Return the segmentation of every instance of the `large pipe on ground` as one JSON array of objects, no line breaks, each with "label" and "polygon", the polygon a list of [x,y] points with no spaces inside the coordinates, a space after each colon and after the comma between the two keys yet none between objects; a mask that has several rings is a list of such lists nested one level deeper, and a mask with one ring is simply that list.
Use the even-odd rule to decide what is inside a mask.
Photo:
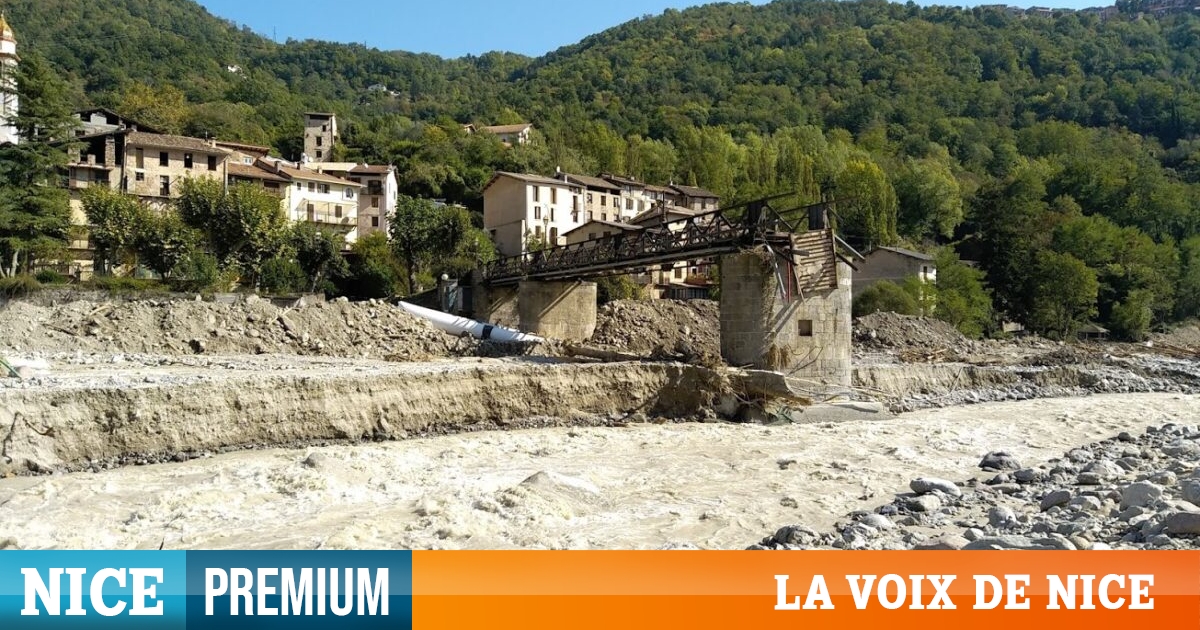
[{"label": "large pipe on ground", "polygon": [[443,331],[456,336],[470,335],[478,339],[488,339],[503,342],[543,343],[544,339],[540,337],[520,332],[512,329],[485,323],[400,301],[398,306],[414,316],[427,320],[436,328]]}]

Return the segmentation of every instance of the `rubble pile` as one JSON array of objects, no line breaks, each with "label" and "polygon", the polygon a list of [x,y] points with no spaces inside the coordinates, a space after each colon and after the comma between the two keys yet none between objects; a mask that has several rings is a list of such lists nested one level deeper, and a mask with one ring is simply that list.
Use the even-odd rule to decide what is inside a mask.
[{"label": "rubble pile", "polygon": [[312,304],[297,308],[281,308],[252,295],[235,304],[199,301],[151,300],[120,302],[73,301],[56,306],[43,306],[15,300],[0,308],[0,349],[22,353],[95,352],[164,355],[210,354],[215,355],[258,354],[287,354],[332,357],[386,359],[409,361],[476,354],[478,344],[470,340],[451,337],[398,308],[382,302],[351,303],[344,301]]},{"label": "rubble pile", "polygon": [[720,311],[718,302],[707,300],[623,300],[607,303],[598,310],[596,330],[591,339],[591,344],[633,354],[661,357],[680,357],[690,359],[705,357],[720,358]]},{"label": "rubble pile", "polygon": [[951,354],[964,354],[975,350],[973,342],[962,335],[953,325],[938,319],[902,315],[886,312],[878,312],[855,319],[853,323],[853,340],[858,347],[885,350],[931,352],[936,351]]},{"label": "rubble pile", "polygon": [[987,453],[979,464],[984,476],[961,483],[929,478],[913,479],[909,491],[871,512],[855,512],[837,525],[835,531],[822,533],[800,524],[784,527],[751,548],[756,549],[1028,549],[1086,550],[1091,549],[1176,549],[1200,547],[1200,427],[1177,424],[1152,427],[1139,437],[1125,432],[1113,438],[1070,450],[1061,458],[1036,467],[1028,467],[1006,452]]}]

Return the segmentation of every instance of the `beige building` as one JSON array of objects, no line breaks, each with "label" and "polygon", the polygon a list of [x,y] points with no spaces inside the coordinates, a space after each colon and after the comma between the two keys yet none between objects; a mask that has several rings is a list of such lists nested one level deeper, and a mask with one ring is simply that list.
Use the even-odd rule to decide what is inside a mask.
[{"label": "beige building", "polygon": [[17,44],[14,33],[4,16],[0,13],[0,144],[7,143],[18,143],[19,139],[16,128],[11,124],[19,109],[19,102],[16,87],[16,73],[19,60],[17,53]]},{"label": "beige building", "polygon": [[875,283],[885,280],[901,283],[909,277],[916,277],[923,282],[936,284],[937,271],[933,256],[906,249],[891,247],[879,247],[865,255],[865,259],[858,264],[858,269],[854,275],[852,293],[855,298]]},{"label": "beige building", "polygon": [[337,125],[336,115],[332,113],[322,113],[314,112],[305,114],[304,151],[301,162],[314,161],[318,162],[329,161],[333,156],[333,149],[340,137]]},{"label": "beige building", "polygon": [[301,166],[306,169],[332,175],[363,186],[359,193],[357,213],[358,221],[358,237],[362,237],[374,232],[388,233],[388,222],[395,212],[397,204],[398,184],[395,167],[354,163],[310,162]]},{"label": "beige building", "polygon": [[580,185],[558,179],[528,174],[497,172],[484,189],[484,228],[492,239],[501,255],[507,256],[525,254],[530,239],[536,239],[550,246],[563,244],[562,236],[587,221],[582,199],[583,189]]},{"label": "beige building", "polygon": [[526,144],[530,141],[533,125],[528,123],[520,123],[522,124],[507,125],[486,126],[482,129],[497,136],[501,141],[509,146]]}]

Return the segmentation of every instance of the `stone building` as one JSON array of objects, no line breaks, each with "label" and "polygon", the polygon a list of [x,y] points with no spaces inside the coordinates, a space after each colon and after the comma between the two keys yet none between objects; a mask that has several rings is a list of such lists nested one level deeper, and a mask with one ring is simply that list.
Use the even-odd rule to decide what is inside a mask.
[{"label": "stone building", "polygon": [[314,161],[318,162],[329,161],[333,156],[333,149],[340,137],[337,125],[336,115],[332,113],[311,112],[305,114],[304,129],[304,153],[300,162]]},{"label": "stone building", "polygon": [[937,276],[936,265],[932,256],[911,250],[893,247],[879,247],[865,255],[865,260],[858,265],[858,270],[854,277],[853,294],[856,297],[872,285],[885,280],[901,284],[907,277],[915,277],[925,283],[936,284]]}]

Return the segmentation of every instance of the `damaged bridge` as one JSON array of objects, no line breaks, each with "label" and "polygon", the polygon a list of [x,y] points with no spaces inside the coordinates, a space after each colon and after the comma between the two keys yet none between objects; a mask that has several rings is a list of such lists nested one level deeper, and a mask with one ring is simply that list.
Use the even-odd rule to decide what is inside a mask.
[{"label": "damaged bridge", "polygon": [[720,271],[721,343],[723,358],[732,365],[787,372],[794,377],[835,385],[850,384],[850,294],[852,264],[838,253],[839,240],[826,221],[829,202],[779,212],[770,205],[783,195],[664,223],[633,234],[618,234],[497,260],[475,274],[471,308],[476,319],[517,327],[526,332],[569,341],[584,341],[592,335],[596,320],[596,284],[590,281],[604,276],[639,273],[684,261],[717,261]]}]

